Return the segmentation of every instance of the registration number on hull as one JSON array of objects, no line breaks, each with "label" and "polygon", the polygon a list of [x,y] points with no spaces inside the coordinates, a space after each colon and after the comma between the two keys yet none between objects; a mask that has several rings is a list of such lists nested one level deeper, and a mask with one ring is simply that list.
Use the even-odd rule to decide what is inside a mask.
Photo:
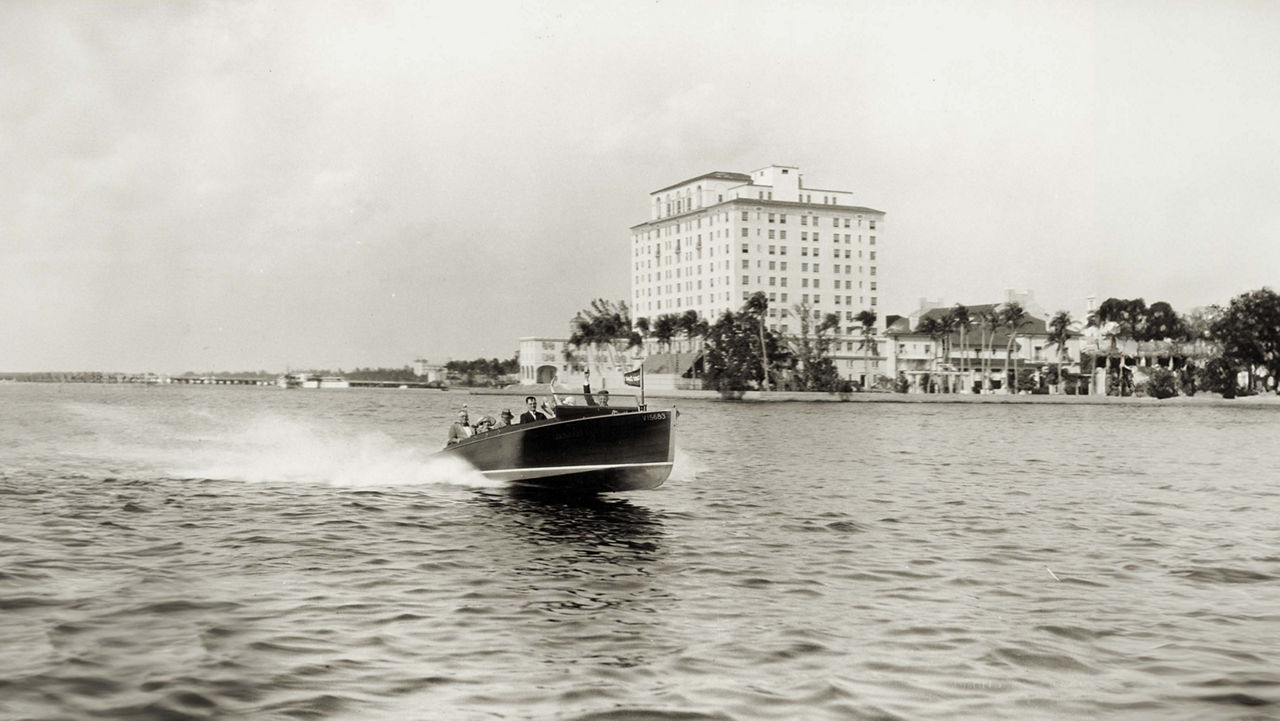
[{"label": "registration number on hull", "polygon": [[666,412],[660,412],[658,413],[652,413],[646,414],[643,418],[644,421],[655,421],[666,420],[667,416]]}]

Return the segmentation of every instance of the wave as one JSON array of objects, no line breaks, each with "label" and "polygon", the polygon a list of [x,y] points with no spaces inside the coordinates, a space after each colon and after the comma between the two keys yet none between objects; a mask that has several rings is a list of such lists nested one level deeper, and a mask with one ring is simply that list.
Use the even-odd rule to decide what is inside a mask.
[{"label": "wave", "polygon": [[255,419],[242,428],[225,430],[213,437],[207,437],[192,451],[191,456],[167,469],[168,474],[176,477],[239,481],[254,483],[290,482],[321,483],[339,487],[375,487],[421,485],[449,485],[473,487],[499,487],[501,482],[489,480],[461,459],[433,457],[431,452],[395,440],[385,434],[367,431],[352,433],[342,429],[283,417],[265,416]]}]

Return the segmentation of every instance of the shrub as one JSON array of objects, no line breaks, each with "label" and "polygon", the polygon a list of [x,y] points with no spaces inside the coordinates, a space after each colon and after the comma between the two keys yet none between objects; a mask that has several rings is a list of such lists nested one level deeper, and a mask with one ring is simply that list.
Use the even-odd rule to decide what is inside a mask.
[{"label": "shrub", "polygon": [[1019,392],[1034,392],[1039,389],[1039,385],[1035,376],[1035,369],[1025,368],[1019,371],[1015,388]]},{"label": "shrub", "polygon": [[1225,398],[1234,398],[1237,390],[1236,383],[1236,369],[1228,362],[1220,357],[1211,359],[1199,372],[1199,376],[1197,380],[1199,387],[1212,392],[1220,393]]},{"label": "shrub", "polygon": [[1148,379],[1145,385],[1146,394],[1151,397],[1161,399],[1177,396],[1176,380],[1174,374],[1165,368],[1156,367],[1150,369],[1148,373]]}]

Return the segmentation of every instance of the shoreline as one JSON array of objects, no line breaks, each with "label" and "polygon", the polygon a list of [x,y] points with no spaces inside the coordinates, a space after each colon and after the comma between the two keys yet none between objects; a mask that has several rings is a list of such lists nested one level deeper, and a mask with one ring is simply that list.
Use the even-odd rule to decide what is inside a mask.
[{"label": "shoreline", "polygon": [[992,404],[1102,405],[1145,406],[1280,406],[1280,397],[1272,393],[1226,399],[1217,394],[1209,393],[1160,399],[1150,397],[1081,395],[1012,395],[876,393],[872,392],[841,394],[821,392],[746,391],[740,400],[722,399],[718,391],[663,390],[645,393],[648,398],[716,400],[731,403],[816,402],[847,403]]}]

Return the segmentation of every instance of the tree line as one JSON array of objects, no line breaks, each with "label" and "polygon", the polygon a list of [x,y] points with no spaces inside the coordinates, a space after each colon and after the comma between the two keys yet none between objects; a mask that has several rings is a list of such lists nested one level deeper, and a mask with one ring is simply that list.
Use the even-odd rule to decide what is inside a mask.
[{"label": "tree line", "polygon": [[1227,397],[1268,389],[1280,392],[1280,296],[1272,289],[1266,287],[1234,296],[1226,306],[1213,305],[1180,315],[1166,302],[1146,304],[1143,299],[1107,298],[1087,319],[1088,326],[1098,328],[1108,345],[1103,361],[1107,369],[1107,394],[1124,395],[1137,391],[1132,372],[1124,362],[1120,345],[1126,341],[1154,343],[1163,350],[1163,356],[1149,377],[1146,390],[1149,395],[1167,397],[1178,393],[1193,394],[1198,390],[1218,392]]},{"label": "tree line", "polygon": [[[1280,391],[1280,296],[1268,287],[1238,295],[1225,306],[1213,305],[1180,315],[1164,300],[1147,305],[1143,299],[1108,298],[1087,316],[1083,327],[1095,329],[1108,346],[1083,365],[1097,364],[1106,369],[1106,394],[1127,395],[1142,392],[1159,397],[1205,390],[1231,396],[1259,389]],[[632,321],[627,303],[598,299],[575,317],[569,347],[599,350],[612,360],[650,339],[668,350],[676,337],[702,340],[703,387],[720,391],[765,390],[848,391],[852,384],[840,378],[831,358],[839,316],[833,313],[821,314],[803,304],[779,309],[779,317],[796,319],[797,333],[783,333],[768,327],[770,305],[765,292],[756,292],[736,311],[727,311],[710,323],[692,310]],[[935,361],[949,357],[957,337],[963,364],[972,334],[978,335],[983,386],[989,388],[998,339],[1004,349],[1004,382],[1017,390],[1030,390],[1037,382],[1077,388],[1084,380],[1068,371],[1068,343],[1080,334],[1079,323],[1066,311],[1058,311],[1047,321],[1048,345],[1055,349],[1048,373],[1036,381],[1034,369],[1017,370],[1013,357],[1018,335],[1032,320],[1020,303],[1012,302],[973,311],[959,303],[940,316],[926,317],[914,331],[934,338]],[[1150,342],[1164,351],[1140,389],[1122,351],[1125,341]],[[864,309],[855,317],[864,364],[878,352],[875,312]]]},{"label": "tree line", "polygon": [[[785,389],[789,390],[850,391],[852,385],[840,378],[830,355],[839,318],[835,313],[820,314],[803,304],[781,309],[779,316],[796,318],[799,333],[785,334],[768,328],[769,302],[766,293],[756,292],[748,298],[739,311],[727,311],[711,323],[692,310],[632,321],[627,303],[598,299],[575,316],[568,349],[591,349],[614,361],[620,354],[653,339],[660,349],[670,350],[672,341],[678,336],[702,341],[703,353],[701,369],[704,388],[726,391]],[[875,313],[864,310],[856,319],[863,327],[866,352],[875,353],[874,335]]]}]

